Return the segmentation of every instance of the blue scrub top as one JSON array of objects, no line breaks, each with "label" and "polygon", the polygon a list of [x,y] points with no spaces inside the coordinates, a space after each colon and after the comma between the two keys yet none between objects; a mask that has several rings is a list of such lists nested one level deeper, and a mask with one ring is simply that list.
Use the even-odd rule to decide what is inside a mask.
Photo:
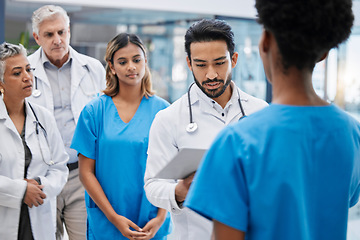
[{"label": "blue scrub top", "polygon": [[[129,123],[124,123],[120,117],[111,97],[104,95],[87,104],[80,115],[74,135],[71,147],[83,155],[87,157],[95,160],[95,174],[107,197],[115,211],[119,214],[129,219],[142,228],[152,219],[156,217],[158,209],[149,203],[146,197],[143,187],[148,144],[148,137],[151,124],[157,112],[167,107],[170,104],[157,96],[153,96],[148,98],[144,96],[135,114]],[[110,222],[87,194],[85,197],[88,216],[88,239],[126,239],[116,227]],[[158,239],[168,235],[171,230],[169,213],[167,218],[162,226],[157,233],[154,239]]]},{"label": "blue scrub top", "polygon": [[188,194],[185,205],[193,210],[210,219],[214,219],[233,228],[246,232],[246,239],[251,240],[305,240],[331,239],[346,240],[348,208],[358,202],[360,187],[360,123],[333,105],[321,107],[299,107],[274,104],[225,129],[220,133],[205,156]]}]

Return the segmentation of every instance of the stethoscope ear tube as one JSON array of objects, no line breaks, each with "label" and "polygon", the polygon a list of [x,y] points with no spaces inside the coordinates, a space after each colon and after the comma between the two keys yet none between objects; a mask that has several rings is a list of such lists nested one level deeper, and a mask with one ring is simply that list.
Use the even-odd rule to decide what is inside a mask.
[{"label": "stethoscope ear tube", "polygon": [[191,133],[197,130],[198,127],[196,123],[193,122],[192,110],[190,96],[190,92],[191,88],[194,84],[194,81],[189,87],[187,95],[188,95],[189,112],[190,119],[190,123],[187,125],[186,130],[189,133]]},{"label": "stethoscope ear tube", "polygon": [[238,120],[240,120],[246,116],[245,113],[245,112],[241,103],[239,91],[237,88],[238,92],[238,97],[239,95],[238,101],[242,115],[242,117]]},{"label": "stethoscope ear tube", "polygon": [[[192,108],[191,103],[190,96],[190,92],[191,88],[194,84],[194,82],[189,86],[187,94],[188,100],[189,109],[190,123],[187,125],[186,130],[189,133],[195,132],[198,128],[198,126],[196,122],[193,122]],[[245,117],[246,117],[245,112],[242,105],[240,98],[240,94],[238,89],[237,87],[238,97],[238,101],[239,105],[242,115],[239,120],[240,120]]]}]

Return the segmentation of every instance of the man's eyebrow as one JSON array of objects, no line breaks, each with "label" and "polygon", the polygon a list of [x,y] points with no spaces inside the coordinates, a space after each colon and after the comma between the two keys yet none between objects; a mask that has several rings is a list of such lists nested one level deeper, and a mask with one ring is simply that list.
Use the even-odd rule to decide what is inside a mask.
[{"label": "man's eyebrow", "polygon": [[217,61],[221,60],[226,59],[226,56],[222,56],[222,57],[217,58],[212,61]]},{"label": "man's eyebrow", "polygon": [[66,31],[65,28],[64,29],[60,29],[52,31],[46,31],[43,33],[47,34],[56,32],[63,31],[63,32]]},{"label": "man's eyebrow", "polygon": [[[217,58],[212,61],[217,61],[226,59],[226,56],[222,56],[222,57]],[[194,62],[208,62],[206,60],[198,59],[193,59]]]},{"label": "man's eyebrow", "polygon": [[207,61],[199,59],[193,59],[194,62],[207,62]]}]

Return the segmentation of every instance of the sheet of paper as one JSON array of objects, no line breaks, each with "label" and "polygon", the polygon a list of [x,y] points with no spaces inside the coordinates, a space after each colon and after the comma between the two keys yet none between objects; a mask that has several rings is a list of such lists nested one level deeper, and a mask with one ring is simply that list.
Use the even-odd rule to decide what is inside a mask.
[{"label": "sheet of paper", "polygon": [[176,156],[155,176],[155,178],[168,179],[181,179],[185,178],[197,170],[197,169],[206,150],[204,149],[197,149],[185,148],[180,150]]}]

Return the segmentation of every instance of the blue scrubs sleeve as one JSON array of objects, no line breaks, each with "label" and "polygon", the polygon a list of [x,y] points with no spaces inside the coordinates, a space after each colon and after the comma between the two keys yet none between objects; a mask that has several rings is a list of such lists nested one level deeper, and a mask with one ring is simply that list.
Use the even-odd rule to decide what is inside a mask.
[{"label": "blue scrubs sleeve", "polygon": [[245,177],[239,153],[241,153],[239,145],[241,144],[232,133],[231,128],[227,128],[219,134],[206,154],[195,176],[194,181],[191,186],[184,205],[195,211],[201,215],[209,219],[214,219],[222,223],[231,227],[242,231],[246,231],[248,224],[248,194]]},{"label": "blue scrubs sleeve", "polygon": [[[356,205],[359,200],[360,188],[360,184],[358,184],[357,188],[355,190],[350,198],[350,207],[354,207],[352,206]],[[359,178],[357,176],[357,181],[359,182]],[[358,176],[360,175],[356,175]]]},{"label": "blue scrubs sleeve", "polygon": [[82,111],[79,118],[74,134],[72,141],[71,148],[75,149],[79,153],[91,159],[96,159],[96,142],[98,137],[97,132],[95,126],[95,122],[94,115],[89,105],[87,105]]}]

